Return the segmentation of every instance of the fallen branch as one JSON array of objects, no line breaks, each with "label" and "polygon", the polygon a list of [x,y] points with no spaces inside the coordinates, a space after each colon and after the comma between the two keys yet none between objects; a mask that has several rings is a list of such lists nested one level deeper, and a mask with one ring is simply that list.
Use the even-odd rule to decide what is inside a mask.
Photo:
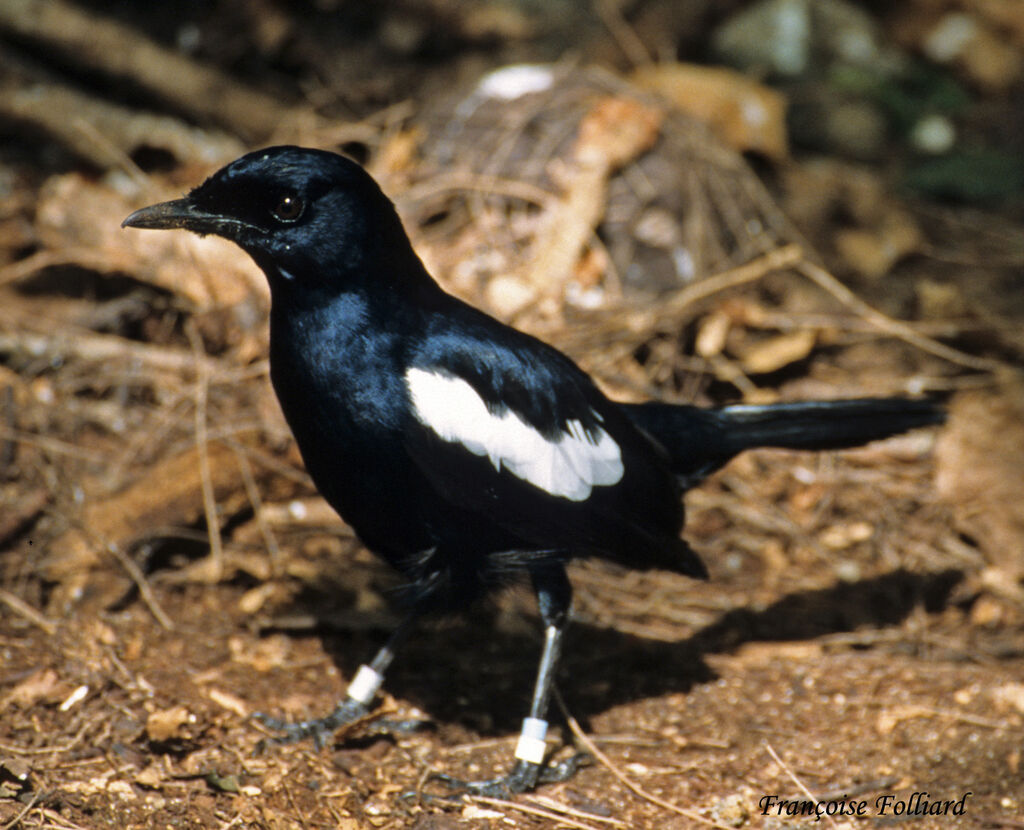
[{"label": "fallen branch", "polygon": [[55,82],[33,80],[20,85],[7,84],[0,93],[0,119],[29,126],[47,135],[76,154],[103,169],[123,167],[123,158],[143,146],[168,152],[180,162],[197,162],[211,165],[225,162],[241,153],[245,145],[226,134],[193,127],[173,117],[143,112],[106,101]]},{"label": "fallen branch", "polygon": [[[302,111],[281,106],[274,98],[240,84],[212,67],[203,65],[175,51],[162,47],[134,29],[93,13],[88,13],[60,0],[5,0],[0,6],[0,30],[40,43],[79,64],[110,75],[131,80],[133,84],[149,90],[181,111],[193,114],[198,120],[218,123],[249,141],[266,140],[283,125],[308,120]],[[55,110],[66,118],[68,110]]]},{"label": "fallen branch", "polygon": [[24,332],[6,333],[0,332],[0,352],[43,357],[74,359],[105,364],[115,360],[121,360],[144,367],[148,371],[164,371],[176,373],[196,371],[202,368],[209,373],[216,375],[226,370],[222,362],[205,355],[199,355],[169,346],[148,344],[113,335],[99,334],[66,328],[63,334],[57,335],[47,335]]},{"label": "fallen branch", "polygon": [[[121,492],[108,497],[88,501],[74,527],[56,538],[48,547],[48,554],[40,565],[44,577],[59,582],[95,567],[110,550],[124,551],[137,539],[145,537],[152,528],[194,524],[205,513],[199,448],[193,447],[178,455],[159,462],[149,469],[143,477]],[[239,487],[235,450],[220,443],[209,443],[207,450],[212,496],[219,501],[237,493]],[[256,471],[257,476],[267,476],[267,472],[261,468]]]}]

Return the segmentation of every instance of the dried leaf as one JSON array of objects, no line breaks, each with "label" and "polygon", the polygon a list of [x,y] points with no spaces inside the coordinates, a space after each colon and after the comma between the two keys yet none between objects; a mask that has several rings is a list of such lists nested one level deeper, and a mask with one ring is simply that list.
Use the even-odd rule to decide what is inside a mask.
[{"label": "dried leaf", "polygon": [[187,724],[196,723],[196,718],[185,706],[179,705],[168,709],[151,713],[147,719],[146,732],[151,741],[161,742],[176,738],[186,737],[183,728]]},{"label": "dried leaf", "polygon": [[671,63],[646,66],[634,72],[631,79],[637,86],[657,93],[668,100],[678,109],[706,124],[721,138],[736,150],[758,152],[774,159],[784,159],[788,155],[786,125],[786,98],[778,92],[754,81],[742,73],[726,68]]},{"label": "dried leaf", "polygon": [[809,356],[815,345],[817,338],[817,332],[808,328],[782,334],[760,343],[746,351],[742,356],[742,367],[745,372],[752,374],[767,374],[778,370]]},{"label": "dried leaf", "polygon": [[41,700],[58,700],[67,693],[66,687],[59,682],[58,673],[51,668],[44,668],[35,672],[12,689],[0,703],[0,712],[12,705],[24,710],[29,708]]},{"label": "dried leaf", "polygon": [[599,168],[608,173],[632,160],[653,146],[657,139],[664,115],[661,111],[631,98],[619,97],[607,97],[598,102],[580,124],[579,135],[574,151],[575,160],[582,165]]},{"label": "dried leaf", "polygon": [[549,211],[537,236],[531,261],[527,267],[527,281],[540,294],[547,297],[560,296],[603,217],[607,201],[607,181],[616,170],[650,148],[657,139],[663,116],[662,112],[633,99],[610,96],[600,100],[581,121],[577,141],[573,149],[572,167],[560,176],[565,192]]},{"label": "dried leaf", "polygon": [[155,763],[151,763],[146,767],[135,775],[134,779],[137,784],[150,789],[157,789],[163,784],[167,777],[162,765]]},{"label": "dried leaf", "polygon": [[209,688],[206,693],[211,700],[225,709],[234,713],[242,718],[248,718],[250,713],[249,706],[240,698],[235,695],[225,692],[215,688]]},{"label": "dried leaf", "polygon": [[856,521],[831,525],[820,534],[819,539],[824,546],[833,550],[842,550],[871,538],[874,533],[874,527],[871,523],[864,521]]},{"label": "dried leaf", "polygon": [[266,672],[283,665],[289,656],[291,649],[291,640],[283,635],[273,635],[257,641],[236,636],[229,639],[228,646],[232,659],[240,663],[250,665],[258,672]]},{"label": "dried leaf", "polygon": [[211,788],[218,791],[236,794],[240,792],[240,785],[237,776],[233,775],[223,776],[216,772],[210,771],[203,778]]},{"label": "dried leaf", "polygon": [[922,235],[916,223],[903,211],[891,211],[878,228],[869,230],[861,229],[847,229],[837,232],[835,239],[837,249],[848,265],[862,275],[871,279],[878,279],[889,273],[894,265],[906,256],[917,251],[922,242]]},{"label": "dried leaf", "polygon": [[999,710],[1015,709],[1019,714],[1024,714],[1024,683],[1007,683],[990,690],[989,694]]}]

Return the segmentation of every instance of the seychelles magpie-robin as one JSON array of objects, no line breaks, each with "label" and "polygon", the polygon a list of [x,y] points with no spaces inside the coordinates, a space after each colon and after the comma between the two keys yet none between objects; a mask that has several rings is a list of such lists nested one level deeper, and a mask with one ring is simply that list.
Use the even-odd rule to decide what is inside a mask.
[{"label": "seychelles magpie-robin", "polygon": [[[123,221],[125,226],[211,233],[238,243],[265,273],[271,287],[270,368],[273,385],[312,479],[324,497],[353,528],[365,545],[400,571],[408,581],[409,621],[430,612],[453,612],[520,575],[530,576],[546,633],[532,701],[508,775],[490,781],[462,783],[473,792],[505,796],[572,773],[573,763],[545,767],[546,710],[572,596],[565,566],[574,557],[599,557],[630,568],[671,570],[703,580],[705,565],[682,539],[682,492],[744,449],[765,446],[810,449],[849,447],[942,420],[942,409],[933,401],[888,398],[703,409],[684,405],[616,403],[603,395],[587,375],[562,353],[447,294],[431,278],[413,249],[391,202],[359,164],[329,152],[285,146],[250,152],[214,174],[184,198],[142,208]],[[312,737],[319,745],[340,725],[365,714],[408,627],[408,621],[352,680],[345,698],[327,718],[295,724],[271,722],[292,737]]]}]

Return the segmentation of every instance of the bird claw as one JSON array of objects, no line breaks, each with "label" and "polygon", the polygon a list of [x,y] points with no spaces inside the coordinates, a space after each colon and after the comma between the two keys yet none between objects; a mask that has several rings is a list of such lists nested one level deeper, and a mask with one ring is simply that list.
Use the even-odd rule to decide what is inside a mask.
[{"label": "bird claw", "polygon": [[[261,744],[282,745],[297,743],[311,738],[316,749],[320,750],[330,742],[334,734],[340,727],[352,725],[360,721],[371,720],[371,712],[366,705],[347,697],[326,717],[295,722],[286,721],[261,713],[256,713],[253,717],[265,727],[280,734],[265,739]],[[426,719],[403,719],[375,718],[366,730],[369,735],[405,735],[421,730],[432,722]]]},{"label": "bird claw", "polygon": [[366,705],[350,698],[346,698],[330,713],[324,717],[302,721],[292,722],[286,721],[261,713],[256,713],[253,717],[265,727],[281,734],[270,737],[263,742],[275,745],[284,745],[296,743],[311,738],[317,751],[328,744],[336,730],[340,727],[355,722],[368,716],[369,710]]},{"label": "bird claw", "polygon": [[433,773],[428,780],[436,780],[455,792],[446,797],[453,800],[458,800],[467,795],[475,795],[504,800],[510,800],[514,795],[531,791],[538,785],[562,782],[571,778],[581,766],[586,766],[590,761],[590,756],[585,753],[578,753],[558,763],[544,765],[518,760],[512,770],[505,776],[494,779],[479,781],[467,781],[445,773]]}]

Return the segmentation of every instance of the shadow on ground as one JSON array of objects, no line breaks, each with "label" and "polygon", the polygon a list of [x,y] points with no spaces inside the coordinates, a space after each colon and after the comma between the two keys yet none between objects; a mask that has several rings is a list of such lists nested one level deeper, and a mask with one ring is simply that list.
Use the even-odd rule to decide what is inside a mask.
[{"label": "shadow on ground", "polygon": [[[577,622],[569,630],[559,674],[559,686],[574,713],[582,722],[614,705],[689,690],[716,677],[705,656],[730,652],[746,643],[809,640],[825,635],[897,626],[918,608],[935,614],[947,607],[964,574],[953,569],[917,574],[902,569],[868,579],[787,595],[763,608],[737,607],[686,639],[667,643]],[[517,730],[527,708],[539,651],[539,633],[501,624],[493,610],[479,609],[455,624],[425,624],[402,649],[388,677],[386,689],[397,698],[411,702],[441,723],[458,723],[485,734],[503,734]],[[360,664],[368,660],[384,637],[375,631],[348,631],[343,634],[325,632],[325,647],[344,676],[351,677]],[[323,701],[324,713],[334,701]]]}]

